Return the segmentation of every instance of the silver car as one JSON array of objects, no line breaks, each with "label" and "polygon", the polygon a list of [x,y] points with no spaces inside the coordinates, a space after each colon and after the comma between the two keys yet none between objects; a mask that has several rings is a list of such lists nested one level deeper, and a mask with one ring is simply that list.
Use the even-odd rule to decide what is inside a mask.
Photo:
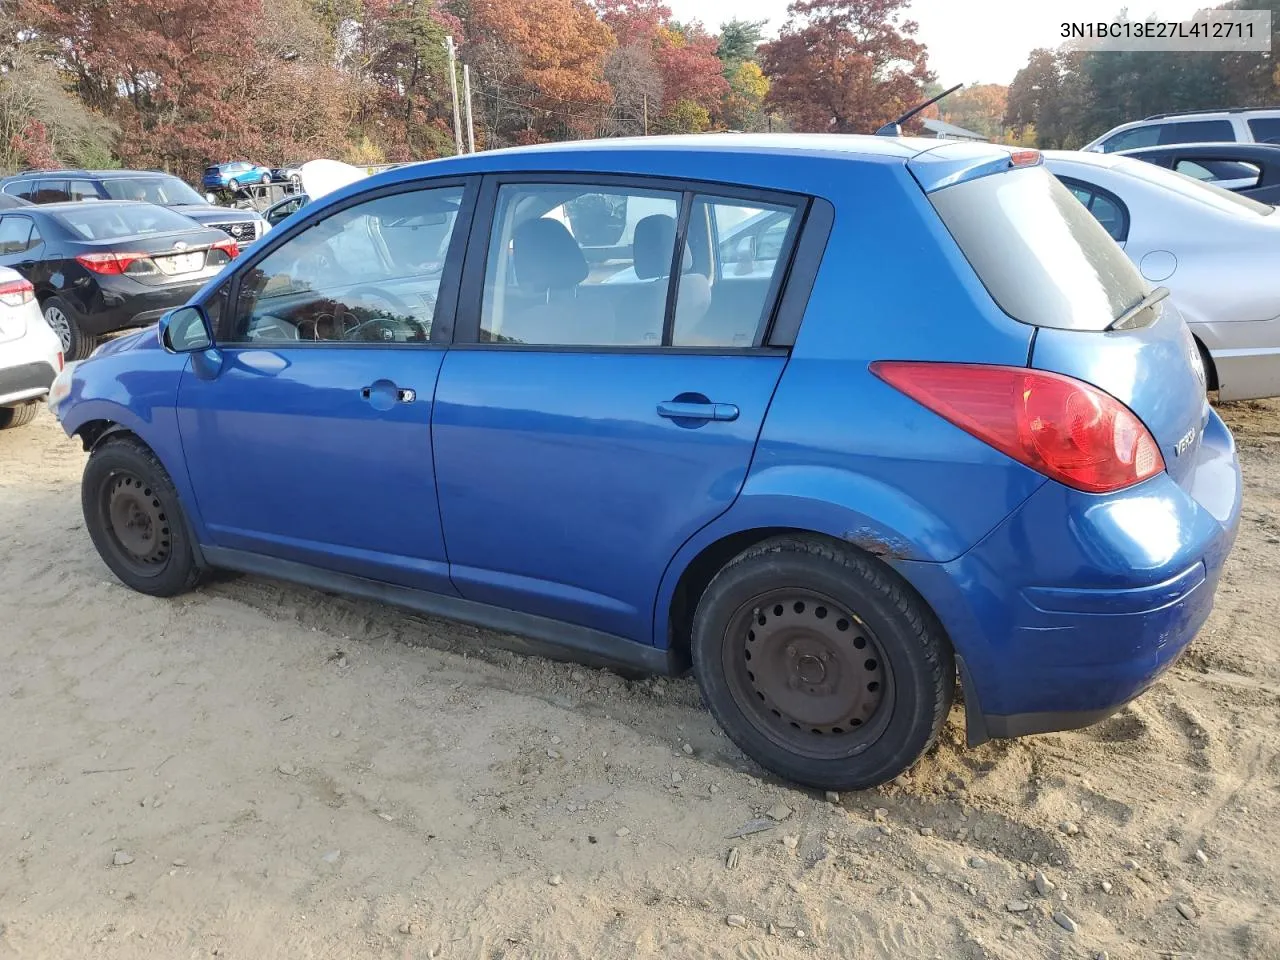
[{"label": "silver car", "polygon": [[1222,401],[1280,396],[1280,216],[1273,207],[1142,161],[1107,154],[1045,151],[1046,165],[1101,222],[1151,284],[1167,286],[1200,346],[1210,389],[1217,388]]}]

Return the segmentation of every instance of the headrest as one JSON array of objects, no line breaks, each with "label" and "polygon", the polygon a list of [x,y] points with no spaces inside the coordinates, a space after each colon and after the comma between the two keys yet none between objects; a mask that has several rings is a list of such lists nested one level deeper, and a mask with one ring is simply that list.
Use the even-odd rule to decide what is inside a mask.
[{"label": "headrest", "polygon": [[[632,243],[635,273],[639,279],[653,279],[669,276],[676,232],[676,219],[667,215],[652,215],[642,219],[636,225]],[[682,271],[688,271],[693,265],[691,252],[686,242],[683,256]]]},{"label": "headrest", "polygon": [[521,287],[536,293],[544,293],[549,290],[572,288],[585,280],[589,273],[588,264],[581,250],[567,228],[555,219],[539,218],[522,223],[513,233],[513,261],[517,282]]}]

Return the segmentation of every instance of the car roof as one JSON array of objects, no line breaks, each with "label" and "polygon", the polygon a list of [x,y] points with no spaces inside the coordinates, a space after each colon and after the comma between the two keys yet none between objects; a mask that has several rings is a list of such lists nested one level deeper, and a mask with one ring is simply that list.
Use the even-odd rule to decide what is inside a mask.
[{"label": "car roof", "polygon": [[1229,159],[1228,154],[1270,159],[1280,159],[1280,144],[1249,142],[1227,141],[1223,142],[1203,142],[1147,146],[1114,152],[1117,155],[1139,157],[1146,155],[1173,152],[1188,154],[1211,154]]},{"label": "car roof", "polygon": [[147,177],[169,177],[174,175],[162,171],[146,170],[113,169],[105,170],[90,170],[78,169],[47,169],[23,171],[3,179],[10,180],[29,178],[45,179],[63,177],[88,177],[102,179],[119,178],[126,177],[130,178]]}]

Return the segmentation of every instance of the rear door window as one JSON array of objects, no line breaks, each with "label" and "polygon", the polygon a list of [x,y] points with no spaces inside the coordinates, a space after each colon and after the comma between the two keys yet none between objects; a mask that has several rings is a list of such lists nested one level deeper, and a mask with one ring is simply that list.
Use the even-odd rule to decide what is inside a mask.
[{"label": "rear door window", "polygon": [[1188,121],[1166,123],[1161,131],[1159,144],[1168,144],[1235,141],[1233,126],[1228,119]]},{"label": "rear door window", "polygon": [[37,183],[36,190],[30,198],[33,202],[40,204],[62,202],[69,201],[68,184],[67,180],[42,180]]},{"label": "rear door window", "polygon": [[1012,318],[1037,326],[1076,330],[1102,330],[1146,295],[1146,285],[1135,267],[1101,223],[1061,182],[1041,166],[981,177],[932,192],[928,197],[995,302]]},{"label": "rear door window", "polygon": [[1255,141],[1263,143],[1280,143],[1280,117],[1261,117],[1250,119],[1246,122]]}]

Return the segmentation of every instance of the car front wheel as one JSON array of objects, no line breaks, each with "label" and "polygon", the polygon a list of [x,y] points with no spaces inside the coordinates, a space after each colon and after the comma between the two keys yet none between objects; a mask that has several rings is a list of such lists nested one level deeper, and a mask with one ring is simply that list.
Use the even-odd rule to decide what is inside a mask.
[{"label": "car front wheel", "polygon": [[824,790],[866,789],[893,779],[912,765],[934,742],[950,708],[955,682],[954,656],[937,619],[896,574],[869,555],[814,539],[780,538],[758,545],[735,558],[714,578],[699,602],[693,626],[692,653],[695,671],[707,706],[737,745],[759,764],[785,778]]},{"label": "car front wheel", "polygon": [[240,185],[238,180],[232,177],[227,183],[228,190],[235,191],[239,189]]},{"label": "car front wheel", "polygon": [[129,587],[152,596],[167,597],[183,593],[195,585],[200,575],[176,490],[169,475],[154,453],[134,435],[122,435],[105,439],[92,451],[82,479],[82,507],[88,532],[101,557],[114,574]]}]

